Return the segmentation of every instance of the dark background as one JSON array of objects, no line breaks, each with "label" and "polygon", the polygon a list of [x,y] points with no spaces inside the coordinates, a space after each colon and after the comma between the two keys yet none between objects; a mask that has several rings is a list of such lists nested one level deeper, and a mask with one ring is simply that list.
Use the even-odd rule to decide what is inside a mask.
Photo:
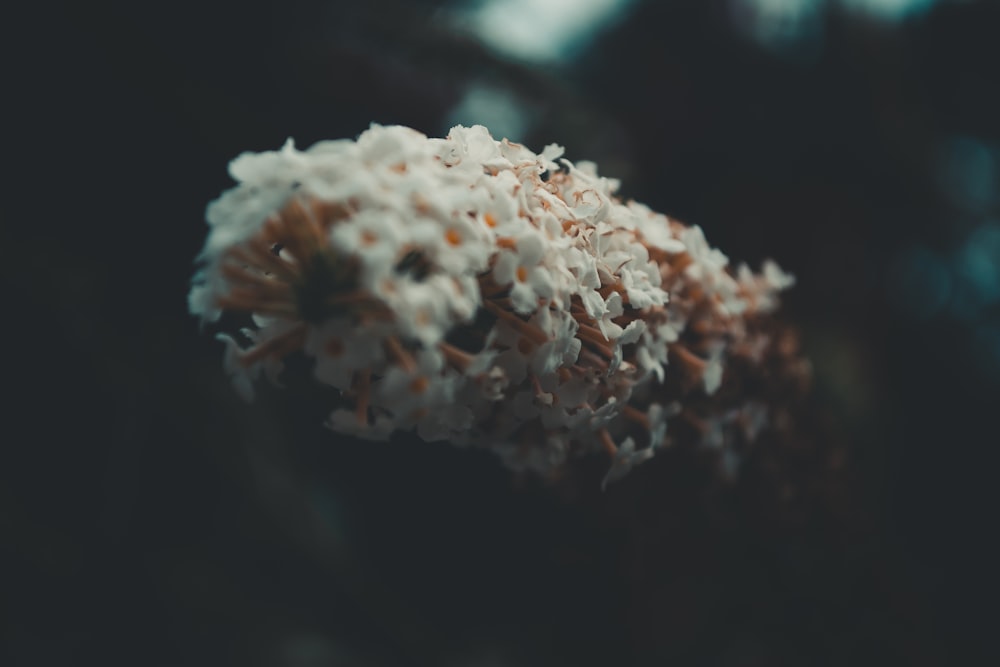
[{"label": "dark background", "polygon": [[[750,1],[638,1],[561,63],[528,64],[495,54],[442,14],[462,2],[278,2],[80,3],[11,10],[5,22],[6,205],[2,224],[6,427],[0,465],[1,649],[10,665],[707,665],[983,664],[1000,655],[994,638],[1000,339],[1000,85],[1000,4],[946,1],[894,23],[826,4],[801,31],[761,31]],[[194,257],[205,237],[204,205],[231,185],[224,166],[241,152],[357,135],[371,122],[400,123],[442,137],[472,84],[488,87],[523,114],[519,139],[537,151],[551,141],[624,181],[623,194],[705,229],[710,242],[753,265],[770,255],[800,280],[786,299],[785,318],[799,326],[814,367],[815,458],[787,466],[781,489],[758,477],[725,487],[694,460],[659,458],[600,495],[601,461],[557,486],[511,476],[491,455],[400,438],[388,444],[350,442],[321,427],[331,400],[293,372],[285,392],[264,387],[254,405],[240,403],[221,370],[221,349],[185,311]]]}]

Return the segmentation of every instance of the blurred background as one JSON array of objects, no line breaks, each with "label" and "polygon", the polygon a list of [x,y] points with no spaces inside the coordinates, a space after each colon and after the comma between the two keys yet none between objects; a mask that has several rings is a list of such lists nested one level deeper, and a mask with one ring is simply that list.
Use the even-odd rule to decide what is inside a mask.
[{"label": "blurred background", "polygon": [[[0,462],[1,651],[6,665],[433,665],[461,667],[540,665],[729,665],[986,664],[1000,655],[995,639],[1000,371],[1000,3],[968,0],[312,0],[148,4],[98,1],[10,9],[5,24],[7,207],[0,232],[4,255],[7,424]],[[710,243],[755,266],[770,256],[798,277],[782,315],[798,327],[815,372],[808,446],[723,485],[694,458],[658,457],[603,495],[597,489],[604,461],[557,485],[512,476],[490,455],[399,438],[390,443],[353,443],[322,428],[331,397],[315,391],[303,369],[290,369],[287,391],[265,388],[252,406],[240,402],[221,369],[221,345],[200,333],[185,304],[194,258],[205,238],[204,206],[232,184],[225,167],[238,153],[359,135],[371,122],[405,124],[439,137],[455,124],[479,124],[537,150],[554,141],[623,182],[622,195],[705,229]]]}]

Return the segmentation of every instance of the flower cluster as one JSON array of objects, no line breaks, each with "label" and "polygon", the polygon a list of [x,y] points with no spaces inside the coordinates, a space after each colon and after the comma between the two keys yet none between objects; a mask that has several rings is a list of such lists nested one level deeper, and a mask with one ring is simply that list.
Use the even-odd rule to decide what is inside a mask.
[{"label": "flower cluster", "polygon": [[241,394],[250,399],[259,373],[276,377],[286,356],[299,350],[313,360],[316,379],[339,390],[343,399],[328,421],[335,431],[371,439],[386,439],[399,430],[414,430],[421,438],[491,448],[511,467],[549,471],[577,454],[606,450],[613,461],[605,482],[616,480],[670,442],[668,423],[679,418],[696,425],[705,446],[724,447],[729,431],[757,432],[768,417],[756,404],[712,406],[704,401],[722,388],[732,359],[759,364],[770,342],[752,323],[777,307],[776,294],[794,281],[770,261],[756,274],[744,265],[730,271],[726,255],[708,245],[701,230],[615,197],[618,182],[598,175],[593,163],[570,163],[555,144],[537,154],[514,142],[494,140],[483,126],[454,127],[445,139],[431,139],[409,128],[373,126],[356,140],[322,142],[300,152],[289,141],[281,151],[240,155],[229,167],[239,184],[208,206],[209,234],[189,298],[191,313],[213,322],[225,311],[250,314],[252,323],[234,334],[217,334],[226,346],[225,364]]}]

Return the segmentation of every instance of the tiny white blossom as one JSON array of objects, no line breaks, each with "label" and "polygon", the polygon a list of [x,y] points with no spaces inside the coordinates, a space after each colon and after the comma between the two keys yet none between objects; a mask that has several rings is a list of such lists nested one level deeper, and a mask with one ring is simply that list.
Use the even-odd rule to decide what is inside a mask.
[{"label": "tiny white blossom", "polygon": [[604,491],[607,485],[623,478],[636,466],[652,458],[656,452],[650,447],[639,450],[635,450],[635,441],[629,436],[619,446],[610,468],[602,481],[601,487]]},{"label": "tiny white blossom", "polygon": [[493,271],[494,278],[500,285],[511,285],[511,297],[516,312],[523,314],[532,313],[538,306],[538,300],[552,297],[554,293],[554,282],[548,269],[543,263],[546,247],[543,237],[536,233],[526,233],[516,238],[516,250],[500,250]]},{"label": "tiny white blossom", "polygon": [[242,363],[242,349],[233,337],[224,333],[218,333],[215,338],[225,344],[224,368],[231,378],[233,385],[239,396],[249,403],[254,397],[253,382],[259,374],[261,368],[256,365],[248,367]]},{"label": "tiny white blossom", "polygon": [[[565,160],[563,147],[552,143],[537,154],[523,145],[493,138],[484,126],[454,127],[444,139],[430,138],[408,127],[373,125],[355,140],[325,141],[300,151],[290,139],[278,151],[240,154],[229,166],[236,185],[207,207],[208,234],[188,298],[189,310],[203,322],[224,322],[223,312],[249,316],[253,326],[216,337],[225,344],[223,364],[239,394],[249,400],[260,374],[275,381],[287,356],[299,350],[312,362],[316,380],[339,390],[347,407],[333,411],[327,424],[337,432],[380,441],[406,429],[425,439],[488,447],[513,468],[548,471],[577,454],[604,450],[617,452],[601,487],[620,478],[667,443],[667,423],[699,385],[704,391],[689,418],[704,414],[701,442],[725,450],[735,423],[750,442],[765,423],[769,406],[751,402],[738,411],[711,410],[729,362],[732,374],[763,360],[773,347],[768,333],[750,326],[750,317],[771,312],[794,279],[769,259],[757,274],[744,265],[731,269],[727,255],[709,245],[703,232],[616,196],[619,181],[599,175],[595,164]],[[649,446],[635,448],[638,428],[648,430]],[[630,435],[615,447],[611,434]]]},{"label": "tiny white blossom", "polygon": [[676,401],[664,407],[657,403],[650,404],[647,415],[649,421],[650,441],[650,448],[654,449],[665,445],[668,420],[681,412],[681,405]]}]

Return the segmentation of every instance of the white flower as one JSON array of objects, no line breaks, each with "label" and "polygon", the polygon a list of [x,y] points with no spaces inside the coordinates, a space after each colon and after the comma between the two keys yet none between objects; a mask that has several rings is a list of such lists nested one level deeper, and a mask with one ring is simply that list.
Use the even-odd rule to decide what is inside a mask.
[{"label": "white flower", "polygon": [[[620,478],[666,443],[667,423],[698,383],[710,397],[721,387],[727,358],[761,364],[770,340],[743,319],[772,311],[794,279],[768,260],[758,275],[743,265],[732,271],[727,256],[709,245],[701,229],[680,224],[635,202],[624,204],[616,196],[618,181],[599,176],[595,164],[565,160],[562,147],[551,143],[539,155],[519,144],[495,140],[484,126],[453,127],[445,139],[433,139],[406,127],[373,125],[355,141],[328,141],[301,152],[290,140],[279,150],[236,157],[229,169],[237,185],[207,207],[209,229],[188,300],[190,311],[204,322],[217,322],[224,311],[251,317],[253,323],[236,338],[223,332],[224,364],[240,395],[249,399],[261,372],[275,380],[285,357],[300,350],[313,362],[316,379],[339,390],[348,407],[332,412],[328,424],[339,433],[383,441],[399,430],[415,430],[420,438],[489,447],[513,467],[549,471],[577,453],[617,451],[603,486]],[[700,394],[694,414],[705,415],[703,441],[725,449],[730,414],[711,414],[712,399]],[[750,404],[737,414],[749,441],[761,427],[769,406]],[[610,434],[628,435],[628,418],[649,430],[649,446],[639,450],[629,436],[616,449]]]},{"label": "white flower", "polygon": [[[656,346],[644,345],[639,345],[636,351],[636,360],[642,370],[647,374],[655,375],[657,382],[663,382],[665,377],[665,370],[663,365],[666,360],[666,346],[658,348]],[[656,350],[662,353],[654,356],[652,350]]]},{"label": "white flower", "polygon": [[411,161],[418,161],[431,154],[430,146],[425,135],[413,129],[401,126],[382,126],[373,124],[368,132],[362,133],[357,142],[357,147],[362,161],[369,164],[373,163],[391,166],[405,164]]},{"label": "white flower", "polygon": [[649,421],[650,443],[650,449],[659,448],[665,444],[668,421],[667,420],[679,414],[682,408],[679,403],[675,401],[665,407],[655,402],[649,406],[647,413],[647,417]]},{"label": "white flower", "polygon": [[360,259],[362,267],[360,281],[363,286],[369,289],[376,287],[380,281],[390,275],[393,267],[408,242],[408,236],[405,224],[399,214],[393,211],[379,210],[367,210],[356,213],[349,219],[333,227],[330,233],[331,244],[343,253]]},{"label": "white flower", "polygon": [[664,215],[652,212],[647,206],[631,201],[628,205],[628,209],[635,217],[636,227],[640,232],[644,241],[654,247],[669,253],[676,254],[686,251],[686,247],[682,241],[673,235],[668,218]]},{"label": "white flower", "polygon": [[795,284],[796,280],[794,276],[785,272],[773,260],[767,259],[763,264],[763,277],[766,283],[772,288],[776,290],[782,290],[790,288]]},{"label": "white flower", "polygon": [[537,233],[525,233],[515,238],[515,249],[504,249],[499,252],[493,270],[494,280],[501,285],[511,285],[511,298],[516,312],[523,314],[534,312],[538,307],[538,300],[552,298],[554,291],[554,282],[548,269],[543,263],[546,247],[543,237]]},{"label": "white flower", "polygon": [[313,327],[308,331],[303,350],[315,359],[314,374],[318,380],[343,391],[350,390],[355,374],[361,370],[379,367],[384,363],[385,355],[381,344],[384,334],[373,327],[360,327],[348,319],[342,318],[327,321],[317,327]]},{"label": "white flower", "polygon": [[435,350],[421,350],[415,356],[415,365],[410,369],[397,364],[390,366],[384,377],[373,385],[373,404],[380,406],[393,414],[398,422],[417,421],[423,418],[425,410],[449,405],[455,396],[456,380],[455,375],[443,375],[444,363],[442,355]]},{"label": "white flower", "polygon": [[501,154],[500,146],[492,137],[487,129],[481,125],[476,125],[468,128],[460,126],[453,127],[449,132],[448,137],[451,141],[449,149],[443,157],[446,164],[453,166],[464,163],[473,169],[481,172],[483,168],[496,169],[509,168],[513,166],[511,162]]},{"label": "white flower", "polygon": [[627,345],[636,343],[640,338],[646,329],[646,323],[641,320],[634,320],[625,327],[617,342],[621,345]]},{"label": "white flower", "polygon": [[724,347],[720,344],[713,347],[703,370],[702,377],[703,384],[706,394],[711,395],[718,390],[722,383],[724,369],[723,360]]},{"label": "white flower", "polygon": [[504,370],[498,366],[494,366],[485,374],[481,378],[479,382],[483,396],[489,401],[494,402],[503,400],[506,390],[510,383]]},{"label": "white flower", "polygon": [[610,340],[616,340],[623,334],[623,328],[612,320],[621,317],[624,313],[624,305],[621,295],[617,292],[612,292],[605,301],[600,315],[597,319],[597,324],[605,339]]},{"label": "white flower", "polygon": [[585,378],[579,377],[573,377],[558,386],[557,393],[560,405],[570,408],[575,408],[593,399],[592,395],[595,390],[595,385]]},{"label": "white flower", "polygon": [[540,308],[531,320],[539,329],[549,336],[548,340],[537,348],[532,356],[530,367],[537,376],[547,376],[560,367],[572,365],[577,359],[582,346],[581,342],[575,335],[578,325],[576,320],[562,311],[553,311],[547,308]]},{"label": "white flower", "polygon": [[652,458],[655,453],[654,449],[649,447],[636,451],[634,440],[629,436],[619,446],[611,466],[602,481],[601,487],[604,491],[608,484],[619,480],[626,476],[634,467]]},{"label": "white flower", "polygon": [[659,286],[660,279],[658,267],[653,262],[645,261],[635,267],[622,267],[620,274],[622,284],[625,288],[631,308],[642,310],[654,306],[659,306],[665,304],[667,300],[667,294]]},{"label": "white flower", "polygon": [[611,421],[617,417],[621,406],[618,404],[618,400],[614,397],[610,397],[602,406],[595,410],[591,410],[586,421],[588,429],[592,432],[596,432],[606,427]]},{"label": "white flower", "polygon": [[406,278],[395,281],[393,291],[386,300],[393,312],[400,331],[406,338],[418,340],[427,347],[432,347],[441,341],[450,327],[457,323],[450,315],[450,305],[447,300],[442,298],[442,292],[431,283]]},{"label": "white flower", "polygon": [[769,313],[778,307],[778,293],[794,285],[795,281],[794,276],[785,272],[772,260],[766,260],[763,265],[761,275],[756,275],[744,263],[739,266],[737,272],[737,281],[750,301],[755,312],[760,313]]},{"label": "white flower", "polygon": [[240,397],[250,403],[254,397],[253,383],[259,375],[260,369],[259,365],[245,366],[242,361],[242,349],[233,337],[224,333],[216,334],[216,339],[224,343],[226,347],[224,354],[224,368],[230,376],[234,387]]}]

